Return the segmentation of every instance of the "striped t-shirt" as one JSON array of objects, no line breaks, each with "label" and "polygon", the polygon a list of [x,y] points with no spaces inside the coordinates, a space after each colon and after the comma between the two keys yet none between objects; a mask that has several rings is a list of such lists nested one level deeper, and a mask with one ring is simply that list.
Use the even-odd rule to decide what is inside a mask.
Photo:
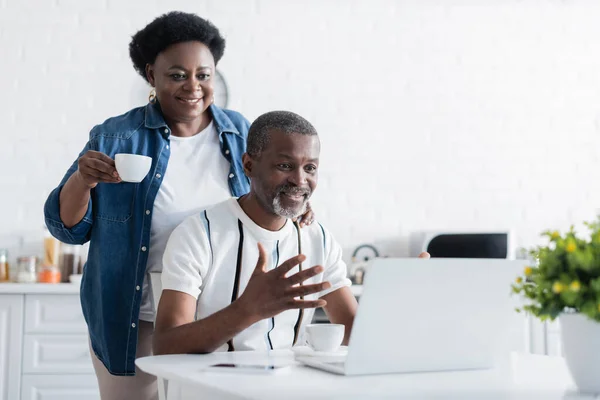
[{"label": "striped t-shirt", "polygon": [[[252,221],[240,207],[236,198],[232,198],[207,210],[188,218],[174,230],[168,242],[163,259],[162,288],[187,293],[197,299],[196,319],[202,319],[226,307],[242,294],[256,266],[258,255],[257,242],[261,243],[269,255],[267,269],[271,270],[299,252],[299,241],[306,259],[302,264],[303,270],[320,264],[325,269],[322,273],[304,282],[310,284],[328,281],[332,286],[325,291],[304,298],[308,300],[316,299],[350,284],[347,275],[346,265],[343,261],[341,248],[325,228],[317,223],[299,229],[288,219],[283,228],[275,232],[263,229]],[[217,350],[259,350],[289,348],[295,343],[301,344],[304,327],[311,321],[314,309],[284,311],[273,318],[260,321],[247,328]],[[288,276],[299,271],[299,265],[289,272]]]}]

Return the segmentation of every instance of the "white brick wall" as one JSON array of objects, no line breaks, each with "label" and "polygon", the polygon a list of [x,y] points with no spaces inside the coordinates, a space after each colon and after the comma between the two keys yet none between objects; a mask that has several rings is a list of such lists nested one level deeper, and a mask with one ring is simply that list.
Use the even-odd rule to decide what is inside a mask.
[{"label": "white brick wall", "polygon": [[565,228],[570,224],[593,217],[600,202],[600,160],[597,152],[600,146],[600,3],[592,0],[372,1],[296,0],[182,0],[165,2],[145,0],[0,0],[0,120],[2,124],[0,211],[0,242],[20,233],[34,244],[43,223],[42,204],[84,144],[91,126],[145,102],[148,89],[129,64],[127,45],[131,35],[160,13],[175,9],[195,12],[212,20],[224,33],[229,43],[220,67],[231,87],[231,106],[251,119],[271,109],[292,109],[314,122],[323,139],[321,182],[314,201],[317,214],[348,250],[362,242],[375,242],[391,255],[407,255],[408,232],[424,229],[516,229],[520,246],[536,243],[538,232],[548,227]]}]

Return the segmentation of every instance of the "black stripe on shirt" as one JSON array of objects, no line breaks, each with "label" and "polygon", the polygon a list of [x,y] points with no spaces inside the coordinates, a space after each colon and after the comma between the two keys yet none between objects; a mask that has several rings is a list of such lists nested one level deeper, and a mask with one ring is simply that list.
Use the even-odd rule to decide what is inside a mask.
[{"label": "black stripe on shirt", "polygon": [[[272,325],[271,329],[267,332],[267,337],[270,347],[271,350],[273,350],[272,340],[271,342],[270,334],[273,330],[275,326],[275,320],[273,316],[271,319]],[[279,240],[277,240],[276,245],[276,255],[275,268],[277,268],[279,264]]]},{"label": "black stripe on shirt", "polygon": [[212,244],[210,226],[210,220],[209,220],[207,215],[207,211],[205,210],[204,212],[204,216],[206,220],[207,224],[207,234],[209,242],[209,246],[211,251],[211,259],[215,260],[214,259],[214,257]]},{"label": "black stripe on shirt", "polygon": [[[318,223],[321,229],[321,230],[323,237],[323,248],[324,254],[328,254],[326,252],[326,237],[325,233],[324,228],[320,223]],[[324,260],[326,259],[324,256]]]},{"label": "black stripe on shirt", "polygon": [[[242,264],[243,242],[244,241],[243,226],[242,222],[238,218],[239,237],[239,241],[237,258],[236,271],[233,289],[231,299],[231,303],[238,299],[239,293],[239,287],[240,279]],[[234,351],[233,339],[228,340],[228,351]]]},{"label": "black stripe on shirt", "polygon": [[[294,327],[294,337],[293,341],[292,346],[296,344],[298,337],[300,327],[302,322],[304,311],[303,309],[299,309],[299,313],[298,318]],[[298,254],[302,254],[301,239],[301,234],[299,225],[297,221],[293,223],[296,228],[297,232],[298,250]],[[299,263],[299,272],[303,271],[302,270],[302,263]],[[301,294],[300,299],[305,299]],[[302,286],[302,282],[298,285]]]}]

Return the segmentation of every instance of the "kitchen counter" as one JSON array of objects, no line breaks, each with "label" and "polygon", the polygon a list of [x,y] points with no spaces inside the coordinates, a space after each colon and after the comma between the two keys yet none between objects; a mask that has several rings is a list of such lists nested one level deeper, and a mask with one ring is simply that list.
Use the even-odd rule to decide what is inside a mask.
[{"label": "kitchen counter", "polygon": [[21,283],[0,283],[0,295],[3,294],[78,294],[80,290],[79,284],[67,283],[52,284],[40,283],[27,284]]},{"label": "kitchen counter", "polygon": [[[36,283],[32,284],[10,283],[0,283],[0,294],[32,294],[36,293],[41,294],[78,294],[80,289],[79,284],[68,283],[52,284]],[[358,297],[362,294],[362,285],[353,285],[351,288],[353,294]]]}]

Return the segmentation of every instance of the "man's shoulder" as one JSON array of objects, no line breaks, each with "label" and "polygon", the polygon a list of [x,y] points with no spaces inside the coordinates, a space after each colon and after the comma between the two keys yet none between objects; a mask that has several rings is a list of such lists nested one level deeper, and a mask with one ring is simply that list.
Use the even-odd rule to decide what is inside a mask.
[{"label": "man's shoulder", "polygon": [[172,236],[195,236],[202,231],[204,226],[203,221],[203,216],[202,212],[198,212],[188,216],[177,226],[173,232]]},{"label": "man's shoulder", "polygon": [[171,235],[170,241],[193,244],[210,243],[212,234],[216,231],[222,231],[225,227],[227,230],[232,223],[233,219],[229,204],[230,199],[193,213],[185,218],[175,229]]},{"label": "man's shoulder", "polygon": [[204,217],[211,217],[216,218],[214,217],[220,218],[234,215],[234,212],[231,206],[231,202],[237,200],[233,197],[210,206],[200,212],[199,214]]},{"label": "man's shoulder", "polygon": [[316,221],[311,224],[311,225],[302,227],[301,229],[304,237],[311,241],[316,241],[322,245],[323,247],[327,247],[334,240],[331,234],[324,225]]},{"label": "man's shoulder", "polygon": [[178,227],[184,226],[189,228],[195,226],[206,225],[207,219],[209,222],[213,220],[216,224],[220,220],[225,216],[232,214],[231,208],[229,202],[234,198],[231,198],[199,210],[190,215],[186,217],[183,221]]},{"label": "man's shoulder", "polygon": [[187,218],[191,218],[190,225],[202,225],[209,234],[211,230],[215,230],[224,227],[229,229],[237,220],[235,213],[231,204],[232,201],[236,201],[236,199],[232,197],[224,201],[217,203],[197,212],[197,213]]}]

